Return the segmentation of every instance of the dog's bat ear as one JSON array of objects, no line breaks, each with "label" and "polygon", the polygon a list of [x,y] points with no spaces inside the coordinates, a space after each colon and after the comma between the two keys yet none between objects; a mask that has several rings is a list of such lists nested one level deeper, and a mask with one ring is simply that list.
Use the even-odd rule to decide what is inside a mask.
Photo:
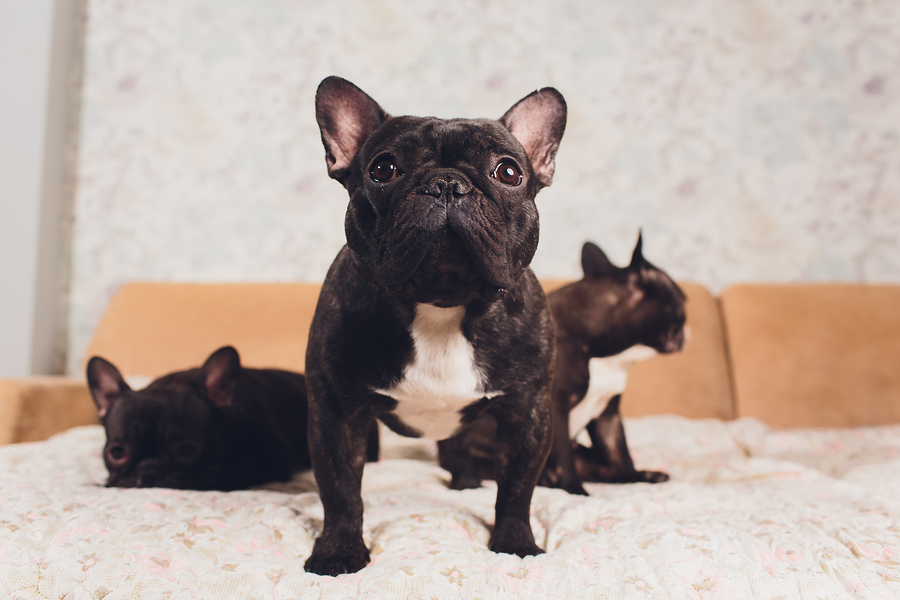
[{"label": "dog's bat ear", "polygon": [[241,368],[239,353],[232,346],[225,346],[215,351],[206,361],[201,369],[205,386],[210,400],[219,408],[231,405]]},{"label": "dog's bat ear", "polygon": [[500,120],[522,145],[528,156],[541,187],[550,186],[555,168],[555,156],[566,126],[567,110],[566,103],[562,95],[555,88],[549,87],[532,93],[521,100],[508,110]]},{"label": "dog's bat ear", "polygon": [[124,380],[119,371],[112,363],[98,356],[94,356],[89,361],[86,370],[87,381],[94,402],[98,409],[98,415],[101,420],[108,414],[110,406],[120,393],[131,389]]},{"label": "dog's bat ear", "polygon": [[639,269],[644,262],[644,259],[642,253],[642,231],[639,231],[639,236],[635,248],[634,248],[629,268],[635,270]]},{"label": "dog's bat ear", "polygon": [[586,242],[583,246],[582,250],[581,261],[582,267],[585,277],[590,278],[599,278],[610,274],[616,271],[616,267],[611,263],[603,251],[596,245],[591,242]]},{"label": "dog's bat ear", "polygon": [[373,132],[389,115],[369,96],[352,83],[339,77],[332,76],[323,80],[318,87],[315,103],[316,117],[320,129],[322,141],[326,151],[326,164],[330,176],[345,185],[350,165],[359,149]]}]

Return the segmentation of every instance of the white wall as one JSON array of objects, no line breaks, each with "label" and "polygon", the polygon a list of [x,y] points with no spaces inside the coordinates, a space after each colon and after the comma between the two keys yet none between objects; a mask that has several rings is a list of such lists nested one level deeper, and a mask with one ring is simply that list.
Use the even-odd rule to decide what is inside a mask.
[{"label": "white wall", "polygon": [[700,281],[715,290],[739,281],[801,281],[900,282],[900,1],[830,2],[819,0],[453,0],[154,0],[150,1],[90,0],[74,233],[69,370],[80,373],[83,352],[111,295],[127,280],[242,281],[320,280],[344,240],[343,219],[347,199],[342,187],[327,178],[312,102],[322,77],[338,73],[356,83],[394,114],[431,114],[442,117],[498,117],[514,102],[539,86],[556,85],[568,102],[570,120],[558,154],[554,184],[538,196],[542,236],[533,267],[540,276],[578,276],[578,253],[585,238],[599,242],[616,262],[627,261],[639,227],[643,227],[645,256],[678,278]]},{"label": "white wall", "polygon": [[54,369],[54,349],[57,339],[59,308],[60,256],[64,249],[60,247],[66,123],[72,92],[68,85],[68,64],[70,56],[72,3],[66,0],[0,0],[0,377],[47,373]]}]

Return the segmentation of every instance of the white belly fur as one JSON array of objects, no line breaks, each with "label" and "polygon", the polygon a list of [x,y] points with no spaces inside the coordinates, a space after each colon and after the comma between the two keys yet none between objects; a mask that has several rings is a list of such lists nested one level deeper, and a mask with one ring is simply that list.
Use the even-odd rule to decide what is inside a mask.
[{"label": "white belly fur", "polygon": [[389,389],[376,389],[372,391],[395,399],[398,403],[393,413],[409,426],[421,432],[425,438],[440,440],[451,437],[460,425],[460,410],[481,398],[497,396],[499,392],[486,392],[486,376],[476,365],[472,346],[462,333],[461,323],[466,311],[463,307],[440,308],[429,304],[418,304],[410,332],[413,340],[414,352],[412,361],[405,367],[401,380]]},{"label": "white belly fur", "polygon": [[623,392],[627,382],[628,371],[633,364],[653,357],[659,352],[646,346],[638,344],[614,356],[601,358],[592,358],[589,362],[589,371],[590,375],[588,391],[583,399],[569,412],[569,434],[572,439],[592,420],[600,415],[614,396]]}]

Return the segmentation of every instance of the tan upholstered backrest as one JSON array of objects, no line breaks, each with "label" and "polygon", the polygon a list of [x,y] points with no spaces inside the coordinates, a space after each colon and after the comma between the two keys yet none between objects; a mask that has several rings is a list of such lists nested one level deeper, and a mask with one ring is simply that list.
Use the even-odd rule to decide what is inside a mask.
[{"label": "tan upholstered backrest", "polygon": [[152,377],[202,364],[211,352],[224,345],[233,345],[239,351],[243,365],[253,367],[273,367],[303,371],[308,333],[320,289],[320,284],[290,283],[190,284],[168,283],[131,283],[122,287],[112,299],[96,331],[83,363],[93,355],[100,355],[117,365],[124,375]]},{"label": "tan upholstered backrest", "polygon": [[[228,344],[237,347],[244,365],[254,367],[275,367],[303,371],[308,332],[321,285],[298,283],[266,284],[243,283],[230,284],[132,283],[123,286],[111,301],[84,359],[97,354],[115,363],[125,375],[153,377],[198,365],[216,348]],[[630,416],[669,412],[692,417],[733,418],[719,315],[715,299],[700,285],[681,284],[688,296],[687,313],[692,339],[682,353],[652,359],[633,368],[623,400],[623,412]],[[568,282],[548,280],[541,283],[550,291]]]},{"label": "tan upholstered backrest", "polygon": [[626,416],[634,417],[664,413],[671,413],[693,418],[708,418],[731,419],[735,416],[722,322],[717,299],[701,284],[678,282],[688,299],[686,304],[687,324],[690,329],[690,340],[680,353],[658,356],[633,366],[629,373],[627,386],[622,398],[621,411]]},{"label": "tan upholstered backrest", "polygon": [[739,285],[726,289],[721,296],[727,331],[739,416],[756,416],[776,427],[812,426],[837,427],[894,423],[900,422],[900,286],[828,284],[797,284],[793,285]]}]

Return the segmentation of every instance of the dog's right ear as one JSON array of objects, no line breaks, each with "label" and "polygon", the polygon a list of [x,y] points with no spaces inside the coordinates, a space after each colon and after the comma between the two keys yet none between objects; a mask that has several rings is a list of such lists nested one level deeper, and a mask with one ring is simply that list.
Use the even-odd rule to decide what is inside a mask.
[{"label": "dog's right ear", "polygon": [[106,416],[112,403],[118,395],[130,388],[122,377],[119,371],[113,364],[98,356],[93,356],[87,366],[86,372],[88,384],[94,402],[98,409],[98,415],[101,420]]},{"label": "dog's right ear", "polygon": [[587,242],[583,245],[581,261],[584,274],[586,278],[600,278],[608,275],[618,270],[609,260],[603,251],[596,245],[591,242]]},{"label": "dog's right ear", "polygon": [[219,408],[230,406],[232,402],[241,368],[239,353],[232,346],[225,346],[215,351],[206,361],[201,369],[205,386],[210,400]]},{"label": "dog's right ear", "polygon": [[636,270],[640,269],[645,262],[642,252],[642,231],[643,230],[639,231],[639,236],[635,246],[629,266],[630,269]]},{"label": "dog's right ear", "polygon": [[322,141],[326,151],[326,162],[329,175],[345,186],[350,165],[359,149],[378,126],[389,116],[374,100],[352,83],[339,77],[332,76],[323,80],[318,87],[315,103],[316,119],[320,129]]}]

